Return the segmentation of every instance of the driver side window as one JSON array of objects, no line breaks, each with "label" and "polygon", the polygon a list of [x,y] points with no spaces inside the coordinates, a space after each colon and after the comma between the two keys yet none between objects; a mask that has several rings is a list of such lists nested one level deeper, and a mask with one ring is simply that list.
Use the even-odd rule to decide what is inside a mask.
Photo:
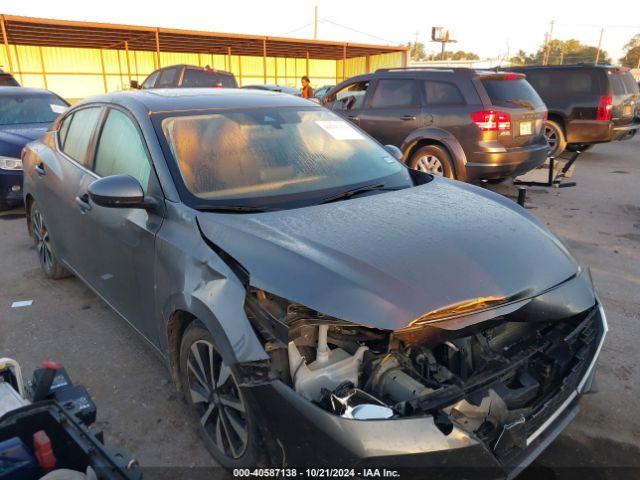
[{"label": "driver side window", "polygon": [[111,109],[102,130],[94,161],[94,171],[101,177],[119,174],[127,174],[139,181],[146,194],[151,176],[151,166],[145,145],[137,128],[128,116],[116,109]]},{"label": "driver side window", "polygon": [[333,105],[333,110],[347,110],[358,109],[363,106],[365,97],[369,86],[369,81],[363,81],[348,85],[336,93]]}]

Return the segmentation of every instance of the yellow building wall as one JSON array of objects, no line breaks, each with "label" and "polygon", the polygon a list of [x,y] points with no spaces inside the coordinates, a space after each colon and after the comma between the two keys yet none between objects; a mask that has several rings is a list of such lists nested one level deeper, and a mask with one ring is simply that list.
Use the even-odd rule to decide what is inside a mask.
[{"label": "yellow building wall", "polygon": [[[155,52],[139,51],[126,51],[53,47],[21,46],[9,45],[14,74],[23,86],[49,89],[72,102],[96,94],[127,89],[131,79],[141,82],[158,67]],[[256,84],[275,84],[300,87],[300,77],[308,74],[314,87],[337,83],[345,78],[367,72],[367,64],[371,70],[387,67],[398,67],[402,65],[402,52],[370,56],[368,60],[364,57],[348,59],[343,69],[343,61],[296,58],[282,58],[266,57],[266,83],[264,73],[263,57],[209,54],[160,52],[160,67],[176,64],[191,64],[203,67],[208,65],[215,69],[230,71],[235,75],[240,86]],[[5,47],[0,45],[0,67],[9,72],[9,61]]]}]

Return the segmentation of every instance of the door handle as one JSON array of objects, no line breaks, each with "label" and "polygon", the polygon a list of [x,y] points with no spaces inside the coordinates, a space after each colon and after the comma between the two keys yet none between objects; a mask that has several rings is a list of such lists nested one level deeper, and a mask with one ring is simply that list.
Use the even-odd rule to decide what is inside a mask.
[{"label": "door handle", "polygon": [[34,168],[35,172],[40,176],[44,176],[46,173],[43,163],[38,163]]},{"label": "door handle", "polygon": [[415,120],[416,118],[416,116],[409,115],[405,115],[399,118],[402,120],[405,121]]},{"label": "door handle", "polygon": [[87,194],[83,194],[85,195],[75,197],[75,201],[82,213],[84,213],[91,210],[91,205],[89,202],[89,195]]}]

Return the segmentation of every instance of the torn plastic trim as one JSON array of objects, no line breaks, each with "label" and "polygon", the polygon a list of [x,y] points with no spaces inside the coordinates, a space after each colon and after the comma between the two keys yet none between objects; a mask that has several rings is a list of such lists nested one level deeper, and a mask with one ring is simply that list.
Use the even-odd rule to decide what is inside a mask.
[{"label": "torn plastic trim", "polygon": [[578,385],[577,390],[578,394],[583,393],[583,391],[585,384],[590,377],[592,373],[600,354],[602,348],[604,343],[605,338],[608,332],[608,324],[605,312],[602,304],[596,296],[598,306],[598,310],[600,314],[602,327],[602,334],[598,345],[595,353],[587,369],[583,378]]}]

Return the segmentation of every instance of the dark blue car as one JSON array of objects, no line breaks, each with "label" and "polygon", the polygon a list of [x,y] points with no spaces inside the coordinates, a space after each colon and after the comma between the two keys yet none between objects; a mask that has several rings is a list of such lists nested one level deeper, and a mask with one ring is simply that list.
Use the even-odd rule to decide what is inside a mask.
[{"label": "dark blue car", "polygon": [[17,87],[0,87],[0,210],[22,204],[22,193],[23,171],[20,155],[23,148],[26,144],[40,137],[47,129],[53,120],[69,106],[67,102],[53,93],[46,90]]}]

